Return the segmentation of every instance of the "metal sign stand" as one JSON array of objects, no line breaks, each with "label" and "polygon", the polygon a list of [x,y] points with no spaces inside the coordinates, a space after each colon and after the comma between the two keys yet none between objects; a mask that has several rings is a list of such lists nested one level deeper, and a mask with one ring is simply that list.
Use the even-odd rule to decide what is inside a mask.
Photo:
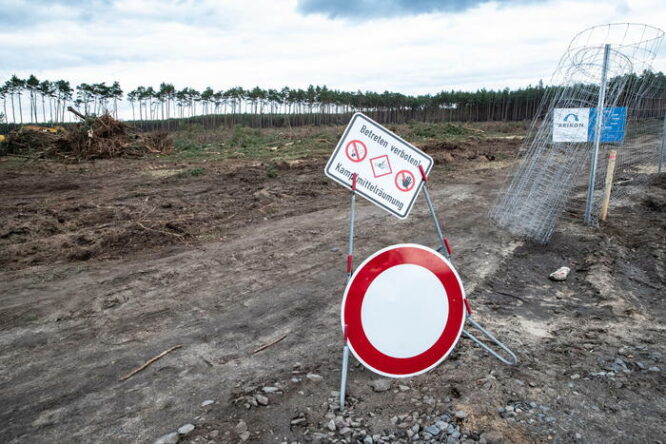
[{"label": "metal sign stand", "polygon": [[[353,266],[354,229],[355,217],[355,202],[357,179],[357,173],[352,173],[351,203],[349,236],[347,262],[347,282],[351,281]],[[347,325],[345,325],[343,333],[344,344],[343,349],[341,376],[340,399],[340,409],[344,411],[344,406],[348,368],[349,354],[349,348],[347,344]]]},{"label": "metal sign stand", "polygon": [[[506,353],[504,357],[494,350],[487,344],[467,330],[463,329],[463,334],[504,364],[515,365],[518,361],[516,355],[504,344],[497,339],[472,318],[472,314],[467,299],[464,298],[466,316],[465,321],[482,333],[481,334]],[[422,166],[419,166],[423,183],[422,189],[433,223],[436,233],[441,244],[437,251],[441,253],[452,263],[452,250],[448,238],[444,237],[437,215],[428,190],[426,173]],[[353,173],[352,177],[350,223],[347,262],[347,284],[351,279],[353,272],[353,259],[355,212],[355,200],[357,180],[357,174]],[[347,377],[349,361],[349,353],[347,325],[345,325],[343,332],[344,343],[342,357],[340,391],[340,409],[344,411],[345,405]]]},{"label": "metal sign stand", "polygon": [[595,125],[595,133],[594,144],[591,156],[590,170],[584,218],[584,223],[590,225],[593,223],[591,214],[594,200],[594,192],[596,181],[596,173],[599,149],[602,136],[603,124],[605,113],[604,111],[609,57],[611,45],[607,43],[604,48],[603,62],[601,75],[596,118]]},{"label": "metal sign stand", "polygon": [[661,132],[661,148],[659,148],[659,164],[657,167],[657,171],[660,175],[664,165],[664,157],[666,157],[666,114],[664,117],[664,128]]}]

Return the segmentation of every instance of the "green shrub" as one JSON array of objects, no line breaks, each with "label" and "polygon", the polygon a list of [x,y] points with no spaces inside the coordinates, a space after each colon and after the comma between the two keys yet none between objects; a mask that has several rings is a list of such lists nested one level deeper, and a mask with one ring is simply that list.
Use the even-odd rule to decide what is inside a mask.
[{"label": "green shrub", "polygon": [[267,176],[267,177],[272,178],[274,178],[278,176],[278,170],[276,166],[274,165],[269,165],[266,170]]},{"label": "green shrub", "polygon": [[206,174],[206,170],[202,168],[194,168],[190,169],[181,171],[177,174],[177,177],[181,178],[190,177],[196,177],[201,176]]},{"label": "green shrub", "polygon": [[258,129],[254,129],[240,126],[236,126],[230,141],[231,145],[236,147],[247,148],[253,147],[262,143],[263,143],[262,132]]}]

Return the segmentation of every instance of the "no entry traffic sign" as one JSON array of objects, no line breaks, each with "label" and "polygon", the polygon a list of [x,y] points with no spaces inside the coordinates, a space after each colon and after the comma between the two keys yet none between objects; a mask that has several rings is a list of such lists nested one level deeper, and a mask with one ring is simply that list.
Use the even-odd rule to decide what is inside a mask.
[{"label": "no entry traffic sign", "polygon": [[359,266],[349,281],[344,293],[341,312],[342,326],[345,331],[349,347],[356,358],[372,371],[388,377],[408,377],[426,372],[441,363],[453,349],[460,337],[465,320],[464,291],[460,278],[450,263],[441,255],[434,250],[417,244],[400,244],[385,248],[372,255]]},{"label": "no entry traffic sign", "polygon": [[407,217],[423,184],[420,166],[428,175],[433,165],[433,159],[422,151],[410,144],[361,113],[355,113],[326,166],[325,175],[349,189],[352,185],[352,176],[356,174],[357,193],[392,214],[402,219]]}]

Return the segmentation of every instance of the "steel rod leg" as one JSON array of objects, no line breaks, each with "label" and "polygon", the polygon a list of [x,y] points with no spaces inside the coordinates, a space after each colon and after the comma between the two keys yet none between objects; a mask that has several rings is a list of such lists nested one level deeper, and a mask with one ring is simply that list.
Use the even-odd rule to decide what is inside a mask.
[{"label": "steel rod leg", "polygon": [[430,212],[436,232],[442,248],[442,251],[446,251],[447,248],[445,243],[444,238],[439,221],[437,216],[427,187],[425,182],[423,188],[424,196]]},{"label": "steel rod leg", "polygon": [[[355,221],[355,196],[357,180],[357,175],[355,172],[352,176],[350,220],[349,233],[347,263],[347,282],[351,279],[353,268],[354,229]],[[347,344],[347,329],[345,325],[344,334],[344,341],[341,372],[340,393],[340,409],[344,410],[345,404],[346,388],[349,354],[349,348]]]},{"label": "steel rod leg", "polygon": [[445,239],[433,204],[427,186],[427,177],[426,172],[423,166],[419,165],[419,169],[422,177],[423,183],[423,187],[422,187],[425,199],[430,213],[432,218],[436,233],[441,244],[441,251],[446,255],[448,259],[451,259],[450,247],[447,244]]},{"label": "steel rod leg", "polygon": [[354,234],[355,212],[355,193],[352,193],[351,200],[351,205],[350,226],[349,231],[348,254],[348,262],[347,267],[348,279],[351,277],[353,256],[354,240]]},{"label": "steel rod leg", "polygon": [[664,117],[664,122],[663,126],[661,143],[659,152],[658,161],[658,173],[662,173],[663,169],[664,161],[666,157],[666,114]]},{"label": "steel rod leg", "polygon": [[342,363],[341,373],[340,392],[340,409],[344,410],[345,406],[346,388],[348,368],[349,354],[349,348],[346,343],[343,348]]},{"label": "steel rod leg", "polygon": [[[475,342],[493,356],[502,362],[509,365],[513,365],[517,363],[517,358],[513,352],[505,345],[494,337],[491,333],[486,330],[471,318],[471,312],[467,300],[464,298],[467,316],[467,320],[485,336],[502,349],[511,357],[509,359],[505,359],[472,334],[463,329],[464,334]],[[451,261],[452,251],[447,239],[443,235],[440,224],[427,188],[427,177],[425,171],[422,166],[419,166],[423,181],[423,186],[424,196],[430,212],[437,235],[442,245],[442,253]]]},{"label": "steel rod leg", "polygon": [[485,336],[507,353],[511,359],[505,359],[475,336],[466,330],[463,330],[463,334],[476,343],[494,357],[500,361],[508,365],[515,365],[518,361],[516,355],[504,344],[495,338],[492,334],[471,318],[469,315],[466,320],[469,322]]}]

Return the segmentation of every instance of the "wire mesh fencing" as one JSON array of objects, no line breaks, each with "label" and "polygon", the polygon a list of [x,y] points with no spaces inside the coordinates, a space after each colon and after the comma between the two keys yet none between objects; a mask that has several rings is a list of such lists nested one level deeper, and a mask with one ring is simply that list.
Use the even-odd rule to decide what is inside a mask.
[{"label": "wire mesh fencing", "polygon": [[[650,70],[665,32],[647,25],[631,24],[612,24],[590,28],[575,36],[560,61],[519,154],[521,161],[512,172],[489,213],[491,220],[513,233],[543,243],[549,241],[562,215],[584,218],[580,200],[586,203],[585,214],[587,222],[595,224],[598,220],[609,150],[617,150],[616,181],[636,180],[657,169],[666,107],[666,76]],[[593,155],[597,149],[596,168],[591,168]],[[615,198],[622,192],[622,187],[615,187]]]}]

